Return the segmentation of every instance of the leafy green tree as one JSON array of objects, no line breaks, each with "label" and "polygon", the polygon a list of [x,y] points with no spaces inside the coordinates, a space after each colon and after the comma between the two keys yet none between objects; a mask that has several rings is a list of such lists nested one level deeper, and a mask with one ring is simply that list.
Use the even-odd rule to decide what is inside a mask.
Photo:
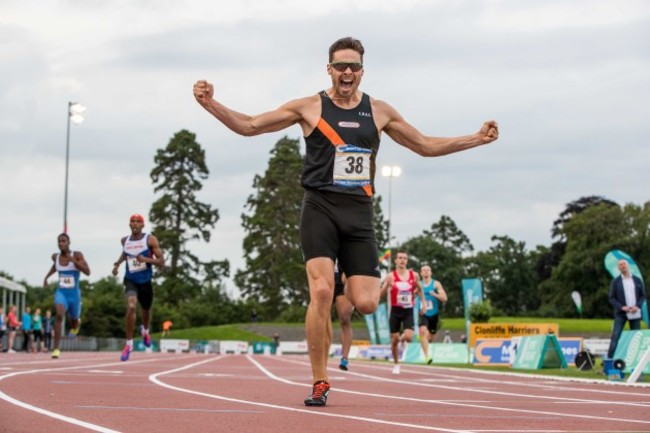
[{"label": "leafy green tree", "polygon": [[186,130],[181,130],[173,136],[166,147],[157,151],[154,159],[155,165],[150,174],[154,187],[154,192],[163,194],[151,206],[150,217],[155,233],[165,254],[168,265],[163,272],[165,279],[160,288],[162,301],[176,304],[191,299],[198,295],[201,289],[201,279],[205,278],[211,282],[219,282],[230,273],[228,260],[202,262],[189,249],[188,242],[197,240],[210,241],[211,232],[219,218],[218,210],[197,200],[196,194],[203,188],[202,180],[207,179],[209,172],[205,160],[205,152],[196,139],[196,135]]},{"label": "leafy green tree", "polygon": [[388,221],[384,217],[381,206],[382,202],[382,195],[374,195],[373,198],[373,226],[375,230],[375,233],[379,250],[382,252],[388,247]]},{"label": "leafy green tree", "polygon": [[493,246],[486,252],[481,252],[473,259],[477,276],[482,279],[485,290],[494,307],[504,314],[512,316],[527,314],[538,309],[539,305],[539,299],[537,291],[537,281],[533,261],[536,257],[526,251],[524,242],[517,242],[507,236],[492,236]]},{"label": "leafy green tree", "polygon": [[242,224],[247,234],[243,242],[246,269],[236,271],[235,282],[244,297],[259,304],[261,317],[276,318],[285,306],[293,304],[306,306],[309,296],[306,275],[299,240],[299,221],[303,190],[301,186],[301,175],[303,164],[303,158],[300,153],[299,140],[289,138],[285,136],[277,142],[271,152],[268,168],[263,176],[256,175],[253,181],[254,194],[249,196],[247,202],[248,214],[242,214]]},{"label": "leafy green tree", "polygon": [[623,239],[619,240],[616,247],[628,253],[635,260],[646,280],[649,273],[650,275],[650,201],[641,206],[633,204],[626,204],[623,209],[623,214],[627,236]]},{"label": "leafy green tree", "polygon": [[616,203],[606,198],[599,196],[585,196],[568,203],[553,224],[551,231],[551,235],[554,241],[548,250],[538,256],[538,260],[535,266],[538,275],[538,279],[542,282],[551,278],[553,269],[557,267],[565,253],[567,245],[566,231],[564,229],[565,225],[574,217],[589,208],[595,206],[602,204],[608,206],[618,207]]},{"label": "leafy green tree", "polygon": [[118,337],[123,337],[125,330],[125,307],[124,288],[121,282],[116,277],[106,277],[90,285],[85,290],[82,286],[82,299],[83,301],[81,334],[103,338]]},{"label": "leafy green tree", "polygon": [[607,299],[610,277],[605,271],[603,262],[605,254],[616,246],[629,241],[631,233],[623,211],[620,207],[606,204],[592,206],[573,216],[562,228],[563,234],[567,240],[566,252],[558,266],[554,270],[551,278],[541,286],[541,295],[547,315],[571,316],[575,314],[570,294],[575,290],[582,294],[584,317],[611,317],[611,306]]},{"label": "leafy green tree", "polygon": [[[382,255],[388,247],[388,222],[384,217],[381,207],[382,199],[381,195],[375,195],[373,198],[373,225],[377,242],[378,250],[378,256]],[[379,265],[381,269],[388,269],[388,262],[380,262]]]}]

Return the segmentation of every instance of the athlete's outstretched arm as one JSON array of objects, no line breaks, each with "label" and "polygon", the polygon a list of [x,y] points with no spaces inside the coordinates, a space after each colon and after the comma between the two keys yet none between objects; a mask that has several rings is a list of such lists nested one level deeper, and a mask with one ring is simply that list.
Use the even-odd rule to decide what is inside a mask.
[{"label": "athlete's outstretched arm", "polygon": [[225,106],[214,99],[214,88],[212,84],[204,80],[199,80],[194,85],[193,90],[194,96],[198,103],[227,127],[236,133],[245,136],[253,136],[265,133],[278,131],[286,128],[303,121],[303,112],[306,106],[312,99],[308,97],[291,101],[274,110],[253,116],[237,112]]},{"label": "athlete's outstretched arm", "polygon": [[441,156],[465,150],[492,142],[498,138],[498,125],[495,120],[485,121],[479,131],[473,134],[455,137],[438,137],[426,136],[410,124],[390,105],[382,101],[374,100],[373,105],[373,111],[375,112],[380,125],[384,125],[383,130],[396,142],[423,156]]}]

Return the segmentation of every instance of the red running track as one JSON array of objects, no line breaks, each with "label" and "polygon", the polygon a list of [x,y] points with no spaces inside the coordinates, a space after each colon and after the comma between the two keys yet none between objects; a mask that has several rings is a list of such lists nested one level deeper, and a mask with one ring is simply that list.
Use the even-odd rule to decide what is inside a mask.
[{"label": "red running track", "polygon": [[0,432],[205,432],[329,432],[382,433],[427,431],[446,432],[650,432],[650,387],[601,382],[593,383],[413,365],[402,365],[402,375],[394,376],[388,363],[352,362],[348,372],[339,371],[332,359],[330,377],[332,388],[327,406],[323,408],[306,408],[302,401],[310,391],[311,370],[307,358],[298,356],[163,354],[134,352],[129,362],[119,362],[119,353],[94,353],[64,352],[59,360],[52,360],[45,354],[0,354]]}]

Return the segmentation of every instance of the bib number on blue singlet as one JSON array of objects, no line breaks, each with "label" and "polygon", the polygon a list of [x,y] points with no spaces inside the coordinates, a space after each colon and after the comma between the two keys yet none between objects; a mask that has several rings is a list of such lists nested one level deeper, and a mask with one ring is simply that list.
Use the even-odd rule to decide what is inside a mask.
[{"label": "bib number on blue singlet", "polygon": [[337,146],[335,155],[333,173],[333,184],[346,187],[362,187],[370,184],[370,158],[372,150],[347,144],[345,145]]},{"label": "bib number on blue singlet", "polygon": [[73,276],[65,275],[63,276],[59,276],[59,288],[66,289],[74,288],[75,286],[75,280]]}]

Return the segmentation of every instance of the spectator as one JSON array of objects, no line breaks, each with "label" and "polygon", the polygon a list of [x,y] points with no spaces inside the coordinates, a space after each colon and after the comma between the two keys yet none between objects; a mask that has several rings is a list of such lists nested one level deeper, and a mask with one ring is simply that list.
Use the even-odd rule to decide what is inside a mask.
[{"label": "spectator", "polygon": [[16,305],[11,305],[9,310],[9,314],[7,316],[7,327],[9,332],[8,337],[8,345],[7,349],[8,353],[15,353],[15,350],[13,348],[16,332],[16,330],[20,327],[20,323],[17,318],[16,311]]},{"label": "spectator", "polygon": [[22,350],[26,352],[30,352],[32,333],[32,326],[31,307],[25,307],[25,311],[23,312],[22,317],[21,328],[23,337]]},{"label": "spectator", "polygon": [[45,315],[42,320],[42,326],[44,341],[44,351],[46,352],[50,350],[51,346],[53,331],[53,319],[51,315],[51,310],[47,309]]},{"label": "spectator", "polygon": [[162,337],[167,337],[169,336],[171,332],[171,328],[173,325],[173,324],[171,320],[167,320],[163,322],[162,327],[163,328]]},{"label": "spectator", "polygon": [[614,324],[610,344],[607,355],[608,359],[613,359],[618,341],[625,325],[629,320],[631,330],[639,330],[641,319],[641,307],[646,299],[643,282],[640,278],[631,275],[628,261],[622,258],[618,263],[618,268],[622,274],[615,278],[611,282],[609,293],[609,302],[614,308]]},{"label": "spectator", "polygon": [[6,328],[6,318],[4,312],[4,308],[0,307],[0,351],[3,351],[3,339]]},{"label": "spectator", "polygon": [[33,316],[32,320],[33,326],[32,324],[33,339],[32,350],[33,352],[44,351],[43,335],[42,330],[42,322],[41,309],[37,308]]}]

